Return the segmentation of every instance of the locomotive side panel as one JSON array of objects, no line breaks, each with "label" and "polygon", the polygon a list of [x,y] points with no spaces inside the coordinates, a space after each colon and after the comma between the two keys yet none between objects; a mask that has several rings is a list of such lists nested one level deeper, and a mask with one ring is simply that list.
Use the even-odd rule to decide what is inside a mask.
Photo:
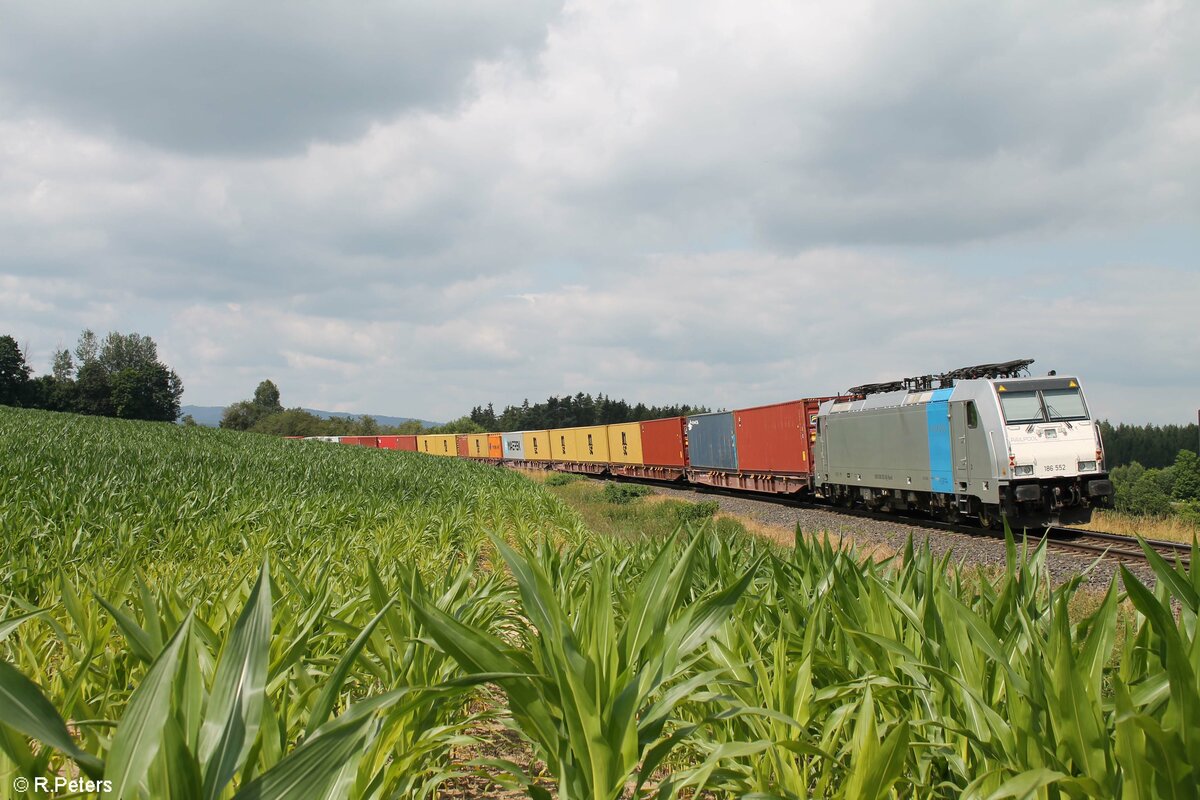
[{"label": "locomotive side panel", "polygon": [[818,475],[818,482],[823,483],[925,492],[933,491],[934,475],[930,459],[930,414],[925,404],[832,413],[821,417],[820,430],[823,471]]}]

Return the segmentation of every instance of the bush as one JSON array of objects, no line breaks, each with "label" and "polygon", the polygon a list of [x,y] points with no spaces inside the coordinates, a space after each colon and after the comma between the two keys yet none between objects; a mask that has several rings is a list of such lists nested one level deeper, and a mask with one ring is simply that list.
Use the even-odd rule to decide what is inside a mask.
[{"label": "bush", "polygon": [[718,502],[709,500],[692,503],[683,503],[677,506],[674,510],[676,517],[680,523],[701,523],[714,517],[720,507]]},{"label": "bush", "polygon": [[601,495],[606,501],[616,504],[627,504],[652,492],[651,488],[644,485],[607,482]]},{"label": "bush", "polygon": [[570,484],[579,480],[579,476],[568,473],[560,472],[554,472],[545,479],[545,485],[550,486],[562,486]]}]

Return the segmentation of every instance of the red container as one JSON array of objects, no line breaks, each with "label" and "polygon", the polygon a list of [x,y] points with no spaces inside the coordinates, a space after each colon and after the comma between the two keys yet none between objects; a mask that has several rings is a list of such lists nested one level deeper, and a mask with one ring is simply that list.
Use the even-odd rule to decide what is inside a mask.
[{"label": "red container", "polygon": [[372,436],[341,436],[338,443],[376,448],[380,446],[379,444],[378,437]]},{"label": "red container", "polygon": [[811,472],[813,463],[812,444],[815,432],[815,417],[824,398],[813,398],[733,411],[739,472],[760,472],[772,474],[787,474],[806,475]]},{"label": "red container", "polygon": [[413,452],[417,450],[416,435],[387,435],[378,437],[379,447],[385,449],[403,450]]},{"label": "red container", "polygon": [[470,457],[468,437],[464,434],[456,435],[456,441],[457,455],[460,457]]},{"label": "red container", "polygon": [[643,422],[640,426],[643,463],[647,466],[662,466],[685,467],[688,463],[685,434],[686,417],[672,417],[664,419]]}]

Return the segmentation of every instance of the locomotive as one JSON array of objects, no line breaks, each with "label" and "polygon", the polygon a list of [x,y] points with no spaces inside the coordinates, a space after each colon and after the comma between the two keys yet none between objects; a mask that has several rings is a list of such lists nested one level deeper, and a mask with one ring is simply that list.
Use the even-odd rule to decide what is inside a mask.
[{"label": "locomotive", "polygon": [[840,395],[804,399],[751,408],[650,421],[547,430],[484,434],[438,434],[407,436],[339,437],[343,443],[422,452],[432,456],[459,457],[494,464],[705,485],[747,492],[794,495],[847,507],[859,505],[879,511],[923,511],[950,522],[974,517],[982,527],[996,528],[1005,517],[1014,528],[1075,524],[1088,521],[1094,508],[1110,507],[1114,488],[1106,476],[1100,428],[1090,416],[1078,377],[1029,377],[1031,358],[855,387]]},{"label": "locomotive", "polygon": [[823,402],[817,417],[814,485],[824,498],[841,505],[860,503],[872,509],[895,510],[923,509],[946,521],[974,516],[982,527],[995,528],[1005,516],[1015,528],[1088,522],[1093,508],[1110,506],[1114,491],[1104,469],[1104,451],[1098,424],[1090,416],[1078,378],[1069,376],[1023,377],[1032,359],[979,366],[887,384],[864,385],[849,390],[850,397]]}]

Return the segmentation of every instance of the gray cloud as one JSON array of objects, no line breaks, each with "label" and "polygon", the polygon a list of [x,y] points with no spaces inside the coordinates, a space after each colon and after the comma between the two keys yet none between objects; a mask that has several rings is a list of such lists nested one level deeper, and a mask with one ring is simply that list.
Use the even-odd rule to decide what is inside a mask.
[{"label": "gray cloud", "polygon": [[341,7],[117,6],[16,6],[0,35],[0,315],[46,369],[51,349],[85,326],[150,332],[186,379],[189,403],[228,403],[271,375],[290,403],[445,419],[488,399],[500,403],[582,390],[638,399],[740,405],[1025,354],[1106,387],[1092,399],[1111,414],[1142,420],[1147,386],[1175,387],[1148,419],[1179,419],[1196,390],[1196,345],[1182,335],[1200,291],[1193,261],[1200,222],[1200,98],[1194,90],[1200,15],[1193,4],[984,4],[713,2],[668,4],[452,5],[348,12]]},{"label": "gray cloud", "polygon": [[89,129],[109,130],[168,150],[199,154],[275,155],[299,150],[313,141],[345,140],[360,135],[372,123],[417,108],[451,107],[461,96],[464,81],[477,61],[527,51],[540,45],[558,3],[546,0],[510,6],[484,0],[351,6],[336,3],[226,2],[153,3],[142,0],[107,2],[8,3],[0,31],[0,77],[4,91],[18,107],[59,115]]}]

